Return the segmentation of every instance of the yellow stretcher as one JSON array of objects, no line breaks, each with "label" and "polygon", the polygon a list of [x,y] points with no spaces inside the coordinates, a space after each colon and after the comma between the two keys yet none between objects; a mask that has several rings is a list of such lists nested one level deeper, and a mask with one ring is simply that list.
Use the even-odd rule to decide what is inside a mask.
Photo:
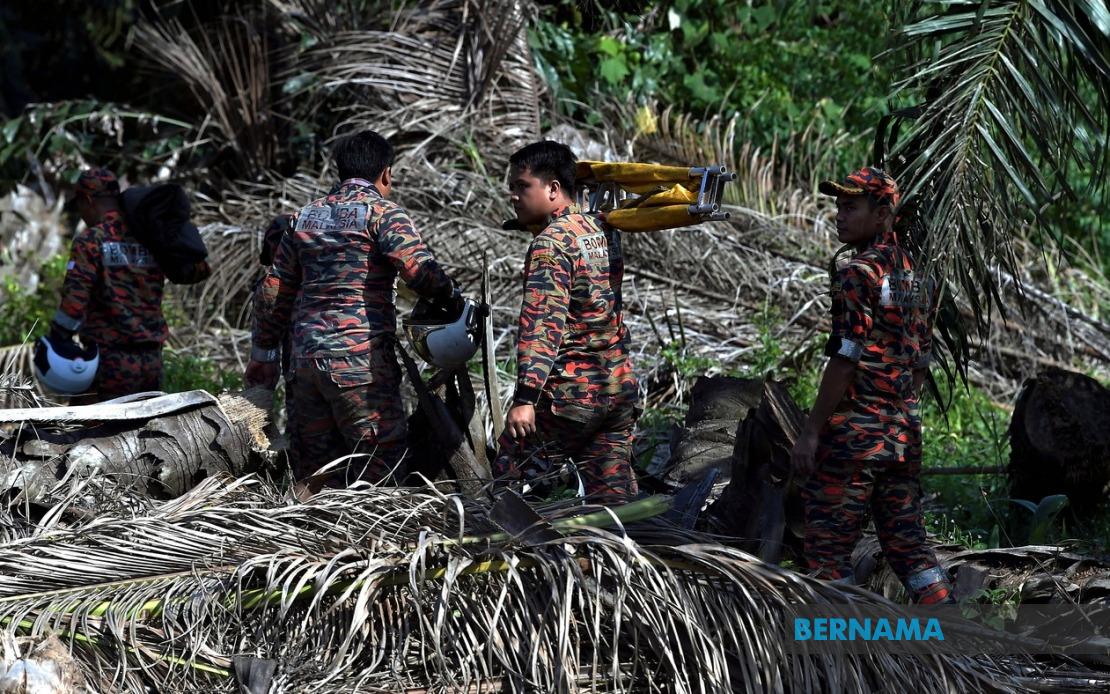
[{"label": "yellow stretcher", "polygon": [[724,185],[737,177],[722,166],[686,167],[624,162],[603,162],[579,161],[576,173],[577,201],[584,211],[596,212],[611,226],[626,232],[654,231],[729,219],[729,214],[720,210]]}]

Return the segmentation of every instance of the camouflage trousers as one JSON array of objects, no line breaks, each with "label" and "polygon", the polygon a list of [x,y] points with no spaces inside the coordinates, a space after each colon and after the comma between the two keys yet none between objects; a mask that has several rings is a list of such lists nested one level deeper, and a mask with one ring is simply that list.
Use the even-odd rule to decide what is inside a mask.
[{"label": "camouflage trousers", "polygon": [[805,503],[804,553],[809,567],[818,577],[829,580],[852,580],[851,558],[869,511],[873,517],[879,541],[887,561],[917,602],[926,604],[948,600],[951,590],[947,577],[927,543],[921,508],[920,465],[920,437],[918,433],[905,462],[877,462],[860,460],[841,454],[835,449],[824,448],[819,451],[817,470],[808,480],[802,492]]},{"label": "camouflage trousers", "polygon": [[291,370],[288,384],[290,409],[288,426],[294,475],[297,480],[306,480],[327,464],[345,455],[358,454],[342,463],[322,484],[341,487],[359,479],[374,483],[386,480],[406,450],[407,426],[400,391],[401,373],[396,363],[392,345],[382,345],[369,356],[340,359],[298,359]]},{"label": "camouflage trousers", "polygon": [[545,397],[536,406],[536,434],[525,440],[518,440],[504,432],[498,442],[498,453],[493,466],[493,476],[508,479],[518,479],[524,476],[527,467],[537,460],[566,458],[573,461],[584,483],[587,496],[609,500],[635,495],[639,489],[631,467],[632,431],[639,412],[634,400],[617,399],[591,404],[576,402],[555,402]]},{"label": "camouflage trousers", "polygon": [[153,345],[147,348],[120,349],[98,343],[99,363],[95,378],[90,388],[90,393],[73,399],[73,404],[92,404],[131,394],[160,390],[163,372],[162,345]]}]

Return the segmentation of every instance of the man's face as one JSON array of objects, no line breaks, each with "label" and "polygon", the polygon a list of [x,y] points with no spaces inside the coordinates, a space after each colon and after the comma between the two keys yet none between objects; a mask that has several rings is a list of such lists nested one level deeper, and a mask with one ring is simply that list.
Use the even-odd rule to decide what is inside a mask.
[{"label": "man's face", "polygon": [[837,197],[836,202],[837,207],[836,224],[838,238],[842,243],[856,245],[867,244],[880,232],[884,225],[889,208],[881,205],[872,207],[870,201],[864,196],[846,196],[842,195]]},{"label": "man's face", "polygon": [[546,182],[535,176],[526,168],[511,167],[509,178],[509,187],[510,201],[516,213],[518,222],[525,226],[540,224],[544,222],[549,214],[554,211],[555,201],[557,197],[557,185],[554,181]]}]

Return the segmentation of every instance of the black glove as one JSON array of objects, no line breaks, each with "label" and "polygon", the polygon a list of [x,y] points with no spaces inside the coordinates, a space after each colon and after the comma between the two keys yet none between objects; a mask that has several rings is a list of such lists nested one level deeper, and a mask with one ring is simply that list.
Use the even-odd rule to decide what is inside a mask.
[{"label": "black glove", "polygon": [[465,301],[461,289],[457,283],[452,282],[452,287],[450,293],[438,296],[430,301],[436,311],[442,315],[448,320],[454,320],[460,316],[465,305]]},{"label": "black glove", "polygon": [[75,336],[75,332],[66,329],[62,327],[55,322],[51,322],[48,336],[51,342],[56,344],[60,344],[73,341]]}]

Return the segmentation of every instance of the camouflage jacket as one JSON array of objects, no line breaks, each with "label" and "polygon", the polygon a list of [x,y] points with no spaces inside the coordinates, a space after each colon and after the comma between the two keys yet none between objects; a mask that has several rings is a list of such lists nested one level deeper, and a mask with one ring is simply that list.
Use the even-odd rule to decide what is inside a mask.
[{"label": "camouflage jacket", "polygon": [[543,395],[557,402],[573,401],[591,403],[617,396],[635,397],[637,387],[628,353],[628,332],[623,322],[621,288],[623,265],[618,232],[604,226],[594,217],[582,214],[568,207],[554,215],[547,226],[534,237],[528,251],[518,341],[518,377],[514,401],[535,404]]},{"label": "camouflage jacket", "polygon": [[283,236],[271,267],[256,294],[252,357],[261,361],[276,361],[283,336],[291,328],[293,359],[348,358],[369,354],[374,338],[396,333],[394,283],[398,275],[417,293],[432,298],[450,296],[454,284],[431,255],[404,208],[384,199],[370,182],[352,178],[333,189],[328,195],[309,204],[297,213],[292,232]]},{"label": "camouflage jacket", "polygon": [[824,436],[828,444],[859,459],[878,460],[902,460],[909,442],[908,433],[916,424],[916,399],[913,393],[913,371],[926,366],[929,360],[934,292],[933,284],[916,275],[912,258],[890,234],[853,257],[848,264],[836,272],[832,285],[832,330],[825,353],[858,362],[854,380],[830,421]]},{"label": "camouflage jacket", "polygon": [[161,308],[164,288],[164,275],[150,252],[130,234],[121,213],[113,211],[106,214],[98,224],[87,228],[75,237],[63,285],[60,306],[54,317],[54,322],[64,329],[79,333],[83,339],[111,347],[123,347],[162,344],[169,333]]}]

